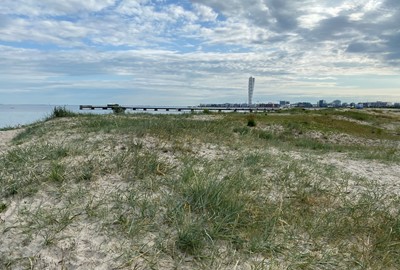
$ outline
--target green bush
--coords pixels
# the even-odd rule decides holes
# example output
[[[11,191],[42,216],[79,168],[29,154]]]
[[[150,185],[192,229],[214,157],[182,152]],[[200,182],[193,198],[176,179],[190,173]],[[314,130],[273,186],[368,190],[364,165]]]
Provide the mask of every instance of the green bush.
[[[116,106],[112,106],[113,113],[116,114],[121,114],[125,113],[125,108],[122,107],[118,105],[114,105]]]
[[[251,127],[255,127],[256,125],[255,116],[252,114],[250,114],[247,118],[247,126]]]
[[[65,106],[61,107],[62,106],[56,106],[55,108],[54,106],[52,113],[48,118],[47,120],[53,119],[55,118],[68,117],[72,117],[77,115],[77,114],[67,109],[66,108]]]

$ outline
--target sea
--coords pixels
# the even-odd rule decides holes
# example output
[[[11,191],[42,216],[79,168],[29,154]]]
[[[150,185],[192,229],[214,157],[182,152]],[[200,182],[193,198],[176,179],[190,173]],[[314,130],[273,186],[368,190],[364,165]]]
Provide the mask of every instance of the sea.
[[[59,105],[37,104],[0,104],[0,129],[14,128],[17,127],[34,123],[45,119],[51,115],[55,107],[62,107],[70,111],[80,113],[103,114],[108,114],[114,112],[111,110],[80,110],[78,105]],[[156,111],[152,110],[148,110],[144,113],[152,114],[177,114],[190,113],[190,111],[183,112],[162,110]],[[143,113],[145,112],[141,110],[137,111],[127,110],[126,113]],[[176,106],[156,106],[162,108],[172,108]],[[137,105],[140,107],[154,107],[147,105]]]
[[[75,112],[84,113],[96,113],[101,114],[110,113],[113,111],[107,110],[79,110],[79,105],[56,105],[40,104],[42,105],[34,104],[0,104],[0,129],[16,127],[33,123],[37,121],[40,121],[51,115],[54,108],[57,107],[64,107],[68,110]]]

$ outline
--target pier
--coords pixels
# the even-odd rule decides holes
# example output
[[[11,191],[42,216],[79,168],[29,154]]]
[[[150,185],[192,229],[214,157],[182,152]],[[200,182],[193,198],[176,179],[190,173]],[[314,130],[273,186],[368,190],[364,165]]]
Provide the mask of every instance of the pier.
[[[124,106],[117,104],[110,104],[106,105],[79,105],[80,110],[103,110],[124,111],[128,110],[137,111],[144,111],[142,112],[151,111],[163,111],[170,112],[168,111],[187,112],[205,111],[224,112],[271,112],[275,111],[280,110],[280,108],[272,107],[214,107],[192,106]]]

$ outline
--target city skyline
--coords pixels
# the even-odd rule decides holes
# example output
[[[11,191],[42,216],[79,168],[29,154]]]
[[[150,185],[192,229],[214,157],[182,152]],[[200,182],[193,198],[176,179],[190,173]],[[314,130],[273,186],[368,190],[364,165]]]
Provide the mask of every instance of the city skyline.
[[[382,100],[392,102],[400,102],[400,39],[398,23],[400,19],[400,2],[393,0],[355,0],[323,1],[255,0],[250,3],[246,0],[227,2],[216,0],[105,0],[81,1],[75,0],[53,1],[3,0],[0,11],[0,104],[104,104],[111,103],[167,105],[194,105],[207,102],[221,102],[242,103],[247,102],[247,77],[257,77],[257,88],[252,102],[275,102],[282,100],[316,102],[321,99],[330,100],[340,99],[345,102]]]
[[[343,102],[340,100],[334,100],[331,102],[326,102],[326,100],[320,100],[315,103],[305,100],[298,102],[291,102],[287,100],[282,100],[278,102],[269,102],[253,103],[252,106],[249,106],[249,103],[209,103],[199,104],[200,107],[249,107],[302,107],[307,107],[332,108],[351,107],[364,108],[400,108],[400,102],[375,101],[371,102],[354,101],[352,102]]]

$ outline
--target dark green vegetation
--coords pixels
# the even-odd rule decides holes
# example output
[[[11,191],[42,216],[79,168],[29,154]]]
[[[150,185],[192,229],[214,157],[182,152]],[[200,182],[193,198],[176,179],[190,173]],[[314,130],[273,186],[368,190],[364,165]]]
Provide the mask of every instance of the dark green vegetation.
[[[95,115],[76,115],[59,108],[48,121],[31,125],[14,138],[9,149],[0,155],[0,213],[6,222],[0,223],[3,244],[0,248],[0,268],[47,268],[54,261],[67,268],[79,265],[89,269],[99,266],[122,269],[174,269],[181,266],[198,269],[342,269],[396,269],[400,267],[400,224],[398,176],[400,172],[400,113],[395,111],[340,111],[332,110],[310,111],[294,110],[273,114],[212,114],[155,115],[141,114]]]
[[[255,116],[252,114],[250,114],[247,118],[247,126],[250,127],[255,127],[256,125]]]
[[[49,120],[56,118],[67,117],[72,117],[77,115],[77,114],[67,109],[66,108],[66,107],[57,106],[56,108],[55,106],[51,114],[47,119],[48,120]]]

